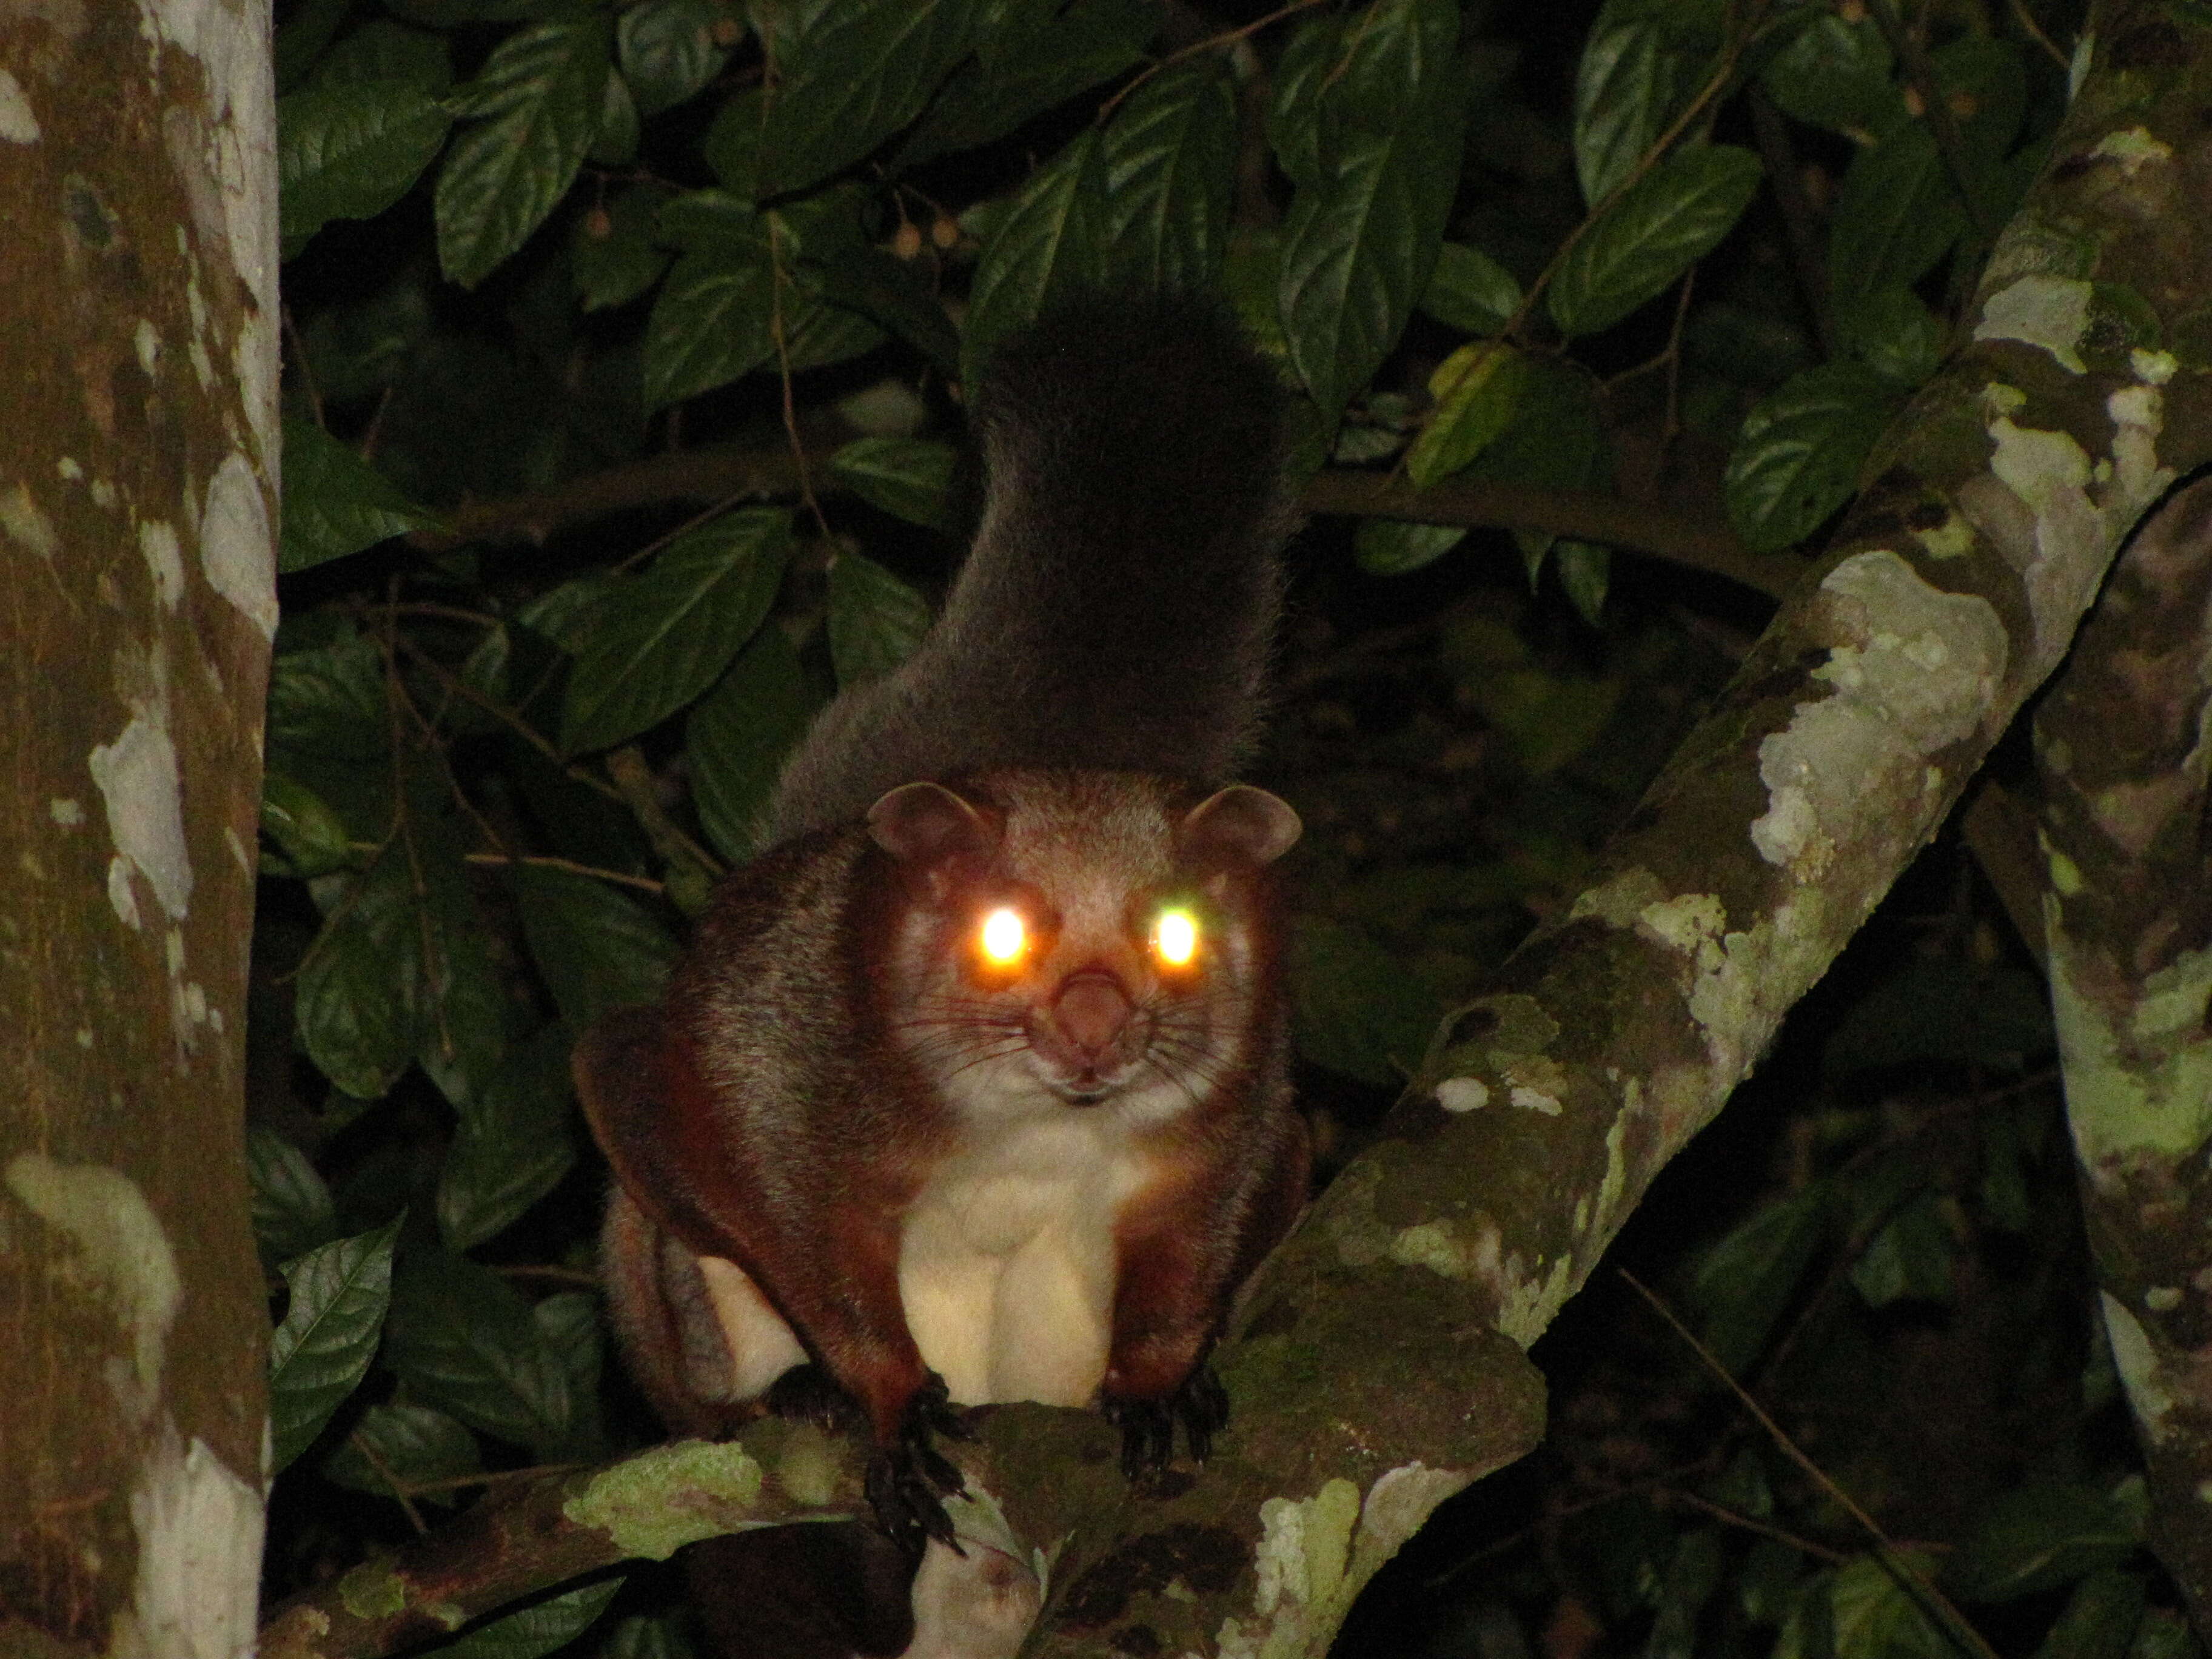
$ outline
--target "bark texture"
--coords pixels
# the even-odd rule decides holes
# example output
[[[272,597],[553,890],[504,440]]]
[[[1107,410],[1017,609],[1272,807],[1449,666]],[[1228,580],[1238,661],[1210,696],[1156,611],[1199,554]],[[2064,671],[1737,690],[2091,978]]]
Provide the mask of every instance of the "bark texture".
[[[263,702],[275,609],[276,190],[267,7],[166,0],[144,5],[14,8],[0,17],[0,216],[9,226],[9,317],[0,340],[11,416],[0,430],[0,556],[8,568],[6,648],[0,652],[0,838],[12,877],[0,917],[0,999],[12,1029],[0,1070],[0,1652],[227,1659],[251,1650],[267,1448],[263,1370],[268,1316],[249,1231],[243,1145],[242,1050]]]
[[[2197,483],[2165,506],[2130,547],[2035,724],[2049,879],[2045,899],[2051,981],[2069,1118],[2100,1279],[2101,1314],[2145,1452],[2154,1544],[2186,1594],[2198,1630],[2212,1629],[2212,1198],[2205,1155],[2212,1139],[2212,1035],[2206,1024],[2212,988],[2212,894],[2204,838],[2212,732],[2212,483]]]

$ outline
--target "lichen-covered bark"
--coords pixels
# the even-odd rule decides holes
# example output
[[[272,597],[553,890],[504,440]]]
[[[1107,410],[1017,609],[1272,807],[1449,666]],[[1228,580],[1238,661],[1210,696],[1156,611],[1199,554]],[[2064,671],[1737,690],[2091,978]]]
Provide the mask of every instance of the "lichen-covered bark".
[[[2145,1449],[2155,1546],[2187,1595],[2198,1629],[2212,1629],[2212,1038],[2206,1012],[2212,988],[2212,883],[2208,883],[2204,827],[2212,771],[2212,483],[2196,483],[2163,507],[2130,547],[2035,723],[2049,880],[2045,900],[2051,972],[2069,1112],[2100,1284],[2104,1322]]]
[[[2094,8],[2089,73],[2025,209],[1999,242],[1978,292],[1972,337],[1883,441],[1867,489],[1801,597],[1784,608],[1709,717],[1654,786],[1587,893],[1512,957],[1492,993],[1451,1017],[1395,1131],[1333,1187],[1271,1268],[1258,1305],[1283,1307],[1277,1334],[1299,1360],[1321,1364],[1320,1310],[1387,1301],[1408,1318],[1396,1346],[1421,1385],[1478,1397],[1523,1362],[1509,1348],[1467,1368],[1450,1357],[1462,1321],[1475,1316],[1525,1347],[1585,1279],[1660,1168],[1718,1111],[1777,1029],[1947,813],[1996,738],[2061,659],[2123,538],[2172,480],[2212,459],[2212,228],[2194,204],[2212,199],[2212,143],[2203,132],[2212,37],[2162,7],[2123,0]],[[1257,1564],[1216,1608],[1218,1651],[1243,1652]],[[1279,1478],[1285,1500],[1317,1502],[1336,1470],[1325,1457]],[[1533,1445],[1541,1424],[1533,1400],[1494,1437]]]
[[[10,1025],[0,1074],[0,1650],[224,1658],[250,1650],[267,1450],[262,1364],[268,1316],[246,1220],[241,1065],[262,708],[275,607],[275,183],[266,4],[165,3],[14,8],[0,16],[0,221],[7,223],[8,314],[0,338],[9,418],[0,428],[0,553],[8,570],[4,653],[0,651],[0,843],[11,876],[0,909],[0,997]]]

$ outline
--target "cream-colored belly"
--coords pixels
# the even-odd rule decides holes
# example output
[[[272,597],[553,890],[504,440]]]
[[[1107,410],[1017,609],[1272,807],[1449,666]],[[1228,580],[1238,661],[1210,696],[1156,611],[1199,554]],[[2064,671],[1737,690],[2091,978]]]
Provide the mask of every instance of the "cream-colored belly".
[[[1104,1374],[1116,1268],[1113,1232],[1115,1217],[1149,1178],[1149,1170],[1106,1120],[1070,1115],[1010,1128],[986,1149],[945,1163],[915,1198],[902,1232],[898,1273],[906,1321],[925,1362],[945,1378],[952,1400],[968,1405],[1024,1400],[1074,1407],[1089,1403]]]

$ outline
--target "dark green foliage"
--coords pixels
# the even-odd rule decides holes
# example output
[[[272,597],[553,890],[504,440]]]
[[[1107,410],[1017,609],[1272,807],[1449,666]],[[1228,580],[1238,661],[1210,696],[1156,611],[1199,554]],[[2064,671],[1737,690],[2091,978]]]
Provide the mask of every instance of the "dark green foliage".
[[[271,1577],[281,1592],[398,1535],[395,1504],[453,1505],[518,1464],[592,1458],[651,1433],[614,1382],[588,1276],[605,1176],[573,1103],[565,1057],[584,1023],[655,994],[716,870],[746,860],[781,759],[833,690],[879,676],[917,647],[967,524],[961,401],[992,346],[1060,298],[1097,289],[1218,290],[1282,374],[1300,471],[1392,468],[1419,487],[1534,489],[1614,510],[1608,523],[1319,521],[1296,554],[1276,728],[1253,771],[1305,816],[1289,964],[1304,1079],[1334,1169],[1532,921],[1559,915],[1764,612],[1645,555],[1645,513],[1687,513],[1776,553],[1810,538],[1849,498],[1887,421],[1937,368],[1982,255],[2042,156],[2064,78],[2005,15],[1937,11],[1927,41],[1962,148],[1948,157],[1875,20],[1815,1],[1611,0],[1559,10],[1412,0],[1174,11],[1145,0],[301,1],[281,9],[277,47],[288,313],[283,600],[268,714],[251,1173],[264,1270],[286,1296],[273,1372],[280,1492],[317,1516]],[[1829,998],[1712,1137],[1741,1136],[1623,1253],[1885,1525],[1944,1552],[1884,1555],[1732,1407],[1674,1340],[1601,1285],[1601,1360],[1559,1360],[1544,1551],[1477,1550],[1444,1519],[1404,1631],[1345,1650],[1428,1655],[1539,1651],[1538,1631],[1602,1627],[1602,1653],[1826,1659],[1956,1651],[1898,1567],[1930,1571],[2014,1651],[2182,1659],[2191,1649],[2153,1571],[2081,1308],[2063,1134],[2034,1078],[2051,1035],[2033,971],[1992,948],[1963,896],[1941,908],[1944,941]],[[1908,1354],[1970,1332],[2002,1334],[2010,1371],[1974,1434],[2028,1440],[1946,1500],[1899,1423],[1922,1412]],[[564,1593],[437,1650],[520,1657],[572,1642],[613,1589]],[[680,1659],[684,1627],[633,1590],[569,1652]],[[1765,100],[1810,184],[1809,255],[1793,249],[1753,100]],[[2098,365],[2157,342],[2136,295],[2100,285],[2081,349]]]

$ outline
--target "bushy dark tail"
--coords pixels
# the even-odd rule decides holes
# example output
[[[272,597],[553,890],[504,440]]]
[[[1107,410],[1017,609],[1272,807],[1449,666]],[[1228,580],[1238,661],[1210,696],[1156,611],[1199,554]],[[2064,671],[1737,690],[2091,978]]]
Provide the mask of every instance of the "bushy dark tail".
[[[1197,300],[1094,299],[1062,310],[1002,346],[981,383],[973,411],[986,469],[986,502],[977,539],[939,623],[920,651],[896,674],[840,698],[817,722],[787,769],[771,813],[770,840],[860,816],[882,792],[907,781],[1007,766],[1079,767],[1174,773],[1207,781],[1227,778],[1255,736],[1282,584],[1277,555],[1295,520],[1285,476],[1283,399],[1273,372],[1244,345],[1224,310]]]

